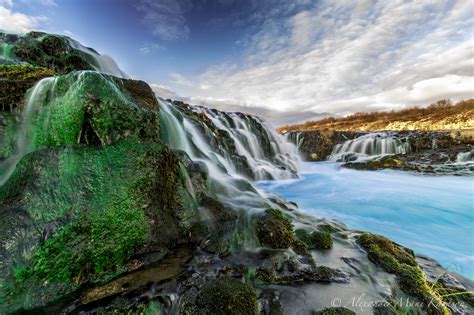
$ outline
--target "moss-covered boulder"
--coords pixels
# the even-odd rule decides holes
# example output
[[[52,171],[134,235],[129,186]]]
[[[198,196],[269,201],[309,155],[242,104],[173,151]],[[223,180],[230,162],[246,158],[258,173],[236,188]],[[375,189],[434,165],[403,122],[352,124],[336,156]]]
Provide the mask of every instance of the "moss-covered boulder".
[[[369,233],[364,233],[359,236],[357,242],[367,251],[369,260],[381,267],[387,272],[395,274],[401,289],[405,292],[419,299],[423,302],[426,309],[430,314],[450,314],[445,303],[436,291],[428,285],[424,274],[415,259],[415,255],[411,250],[404,248],[397,244],[382,236]]]
[[[178,157],[159,140],[158,107],[152,102],[152,92],[140,83],[115,78],[92,72],[80,72],[54,78],[46,82],[28,118],[29,153],[22,158],[5,184],[0,189],[0,260],[1,288],[0,296],[5,303],[1,307],[11,311],[21,308],[30,309],[56,301],[66,296],[81,286],[104,281],[127,270],[126,264],[132,255],[152,251],[165,251],[181,242],[188,241],[195,232],[192,225],[196,220],[196,205],[191,201],[195,199],[186,183],[186,170]]]
[[[13,35],[0,33],[0,45],[2,45],[4,50],[8,51],[8,55],[0,59],[0,63],[6,64],[19,63],[27,63],[31,65],[50,69],[61,74],[65,74],[77,70],[100,70],[95,57],[100,55],[92,49],[80,49],[78,43],[65,36],[42,33],[43,32],[30,32],[24,35]]]
[[[194,314],[233,314],[237,315],[246,314],[258,314],[257,294],[254,288],[247,284],[231,278],[223,277],[206,283],[200,290],[197,296],[195,304],[196,308]]]
[[[151,100],[153,93],[150,88],[134,89],[126,89],[143,83],[130,84],[128,80],[120,79],[94,72],[73,72],[73,73],[44,80],[34,90],[30,92],[28,97],[32,100],[25,115],[26,138],[30,140],[28,151],[68,144],[82,143],[90,146],[107,145],[129,137],[136,134],[141,138],[158,138],[159,123],[157,118],[158,106],[156,100]]]
[[[333,242],[330,232],[326,231],[314,231],[311,233],[303,229],[299,229],[295,231],[295,233],[297,238],[302,242],[310,249],[328,249],[332,248]]]
[[[271,208],[266,210],[264,214],[260,217],[258,219],[256,226],[256,234],[261,244],[274,249],[282,249],[290,247],[295,241],[295,237],[291,221],[283,215],[283,213],[279,210]]]

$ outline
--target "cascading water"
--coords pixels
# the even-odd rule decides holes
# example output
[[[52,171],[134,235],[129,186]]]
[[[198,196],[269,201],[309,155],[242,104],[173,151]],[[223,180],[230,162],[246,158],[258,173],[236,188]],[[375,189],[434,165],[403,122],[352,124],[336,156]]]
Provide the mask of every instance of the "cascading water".
[[[13,154],[5,160],[0,163],[1,176],[0,177],[0,186],[2,186],[8,179],[14,170],[16,165],[21,158],[31,150],[31,142],[33,138],[31,134],[32,120],[39,109],[40,111],[39,105],[44,103],[54,98],[54,89],[56,82],[56,78],[52,77],[48,77],[41,80],[32,88],[28,94],[23,111],[22,120],[21,124],[18,128],[17,135],[17,139]]]
[[[456,158],[456,163],[469,163],[474,162],[474,150],[473,151],[465,152],[459,152]]]
[[[120,69],[114,60],[110,57],[106,55],[101,55],[93,49],[86,47],[77,41],[70,38],[69,37],[65,37],[73,48],[79,51],[86,56],[89,61],[96,71],[107,74],[123,78],[128,78],[128,75]]]
[[[296,148],[299,149],[303,143],[304,139],[303,134],[302,132],[297,132],[297,131],[295,132],[287,132],[283,135],[286,141],[291,143],[295,144]]]
[[[87,97],[91,92],[101,93],[112,102],[116,104],[124,103],[128,107],[132,108],[137,107],[117,86],[112,77],[93,71],[78,71],[62,76],[44,78],[36,83],[27,94],[25,105],[22,111],[22,120],[17,128],[13,153],[0,162],[0,187],[6,182],[23,156],[33,151],[48,147],[80,142],[82,124],[76,122],[82,122],[85,110],[88,105]],[[108,141],[103,134],[100,142],[105,145]]]
[[[227,113],[196,106],[186,106],[187,111],[166,101],[159,99],[160,109],[160,129],[164,140],[171,148],[185,151],[193,161],[199,162],[205,165],[208,171],[213,191],[218,194],[220,200],[233,205],[238,209],[245,205],[247,209],[251,208],[255,209],[263,206],[263,201],[247,180],[249,178],[258,180],[267,179],[280,179],[295,178],[299,160],[290,144],[286,145],[277,135],[264,126],[262,120],[238,113]],[[258,134],[256,128],[260,129]]]
[[[389,133],[370,133],[351,140],[346,141],[341,144],[337,144],[334,148],[329,158],[332,161],[345,161],[348,159],[365,159],[379,156],[395,154],[405,154],[411,152],[411,146],[406,138],[398,138],[393,136]]]

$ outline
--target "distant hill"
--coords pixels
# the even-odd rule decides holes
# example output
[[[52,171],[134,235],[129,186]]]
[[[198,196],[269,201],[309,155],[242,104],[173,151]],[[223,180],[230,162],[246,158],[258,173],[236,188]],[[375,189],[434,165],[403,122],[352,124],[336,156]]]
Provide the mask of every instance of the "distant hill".
[[[356,113],[343,118],[337,118],[331,117],[313,121],[308,121],[301,124],[287,125],[277,128],[278,132],[283,133],[290,131],[324,130],[347,131],[369,131],[392,130],[425,130],[423,131],[474,129],[474,99],[468,99],[454,104],[449,100],[441,100],[424,108],[417,107],[398,111],[382,112],[366,112]]]

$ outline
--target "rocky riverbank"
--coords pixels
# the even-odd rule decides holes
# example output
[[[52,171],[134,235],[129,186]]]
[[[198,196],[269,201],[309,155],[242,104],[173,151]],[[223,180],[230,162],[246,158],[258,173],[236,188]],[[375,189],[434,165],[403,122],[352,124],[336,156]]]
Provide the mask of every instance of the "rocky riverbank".
[[[10,53],[2,57],[0,100],[9,100],[0,106],[2,118],[0,198],[0,313],[87,314],[117,313],[138,314],[310,314],[352,314],[356,313],[397,314],[408,311],[435,314],[473,312],[472,281],[445,270],[382,236],[350,230],[340,223],[304,215],[294,204],[272,195],[265,195],[254,187],[253,179],[295,178],[297,162],[292,151],[259,118],[238,113],[224,113],[182,103],[158,100],[145,82],[125,79],[117,69],[103,68],[98,53],[64,37],[35,32],[22,36],[0,35],[2,49]],[[24,82],[25,71],[37,74],[28,76],[28,82]],[[23,103],[17,95],[24,93]]]
[[[425,173],[436,173],[466,175],[474,173],[474,166],[468,162],[473,161],[474,139],[474,131],[469,130],[455,131],[394,131],[372,132],[330,131],[313,131],[291,132],[285,135],[290,141],[296,144],[306,160],[311,161],[320,161],[329,160],[343,162],[345,167],[373,170],[387,168],[420,172]],[[387,148],[387,152],[383,152],[383,146],[392,146]],[[400,151],[397,151],[396,146],[400,146]],[[378,152],[376,146],[380,147]]]

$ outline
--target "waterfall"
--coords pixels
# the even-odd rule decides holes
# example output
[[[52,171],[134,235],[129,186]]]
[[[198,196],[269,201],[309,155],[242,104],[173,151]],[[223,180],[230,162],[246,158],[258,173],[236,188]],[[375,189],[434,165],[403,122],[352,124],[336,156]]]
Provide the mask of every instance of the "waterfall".
[[[303,143],[304,139],[304,136],[302,132],[297,131],[293,131],[291,132],[287,132],[283,135],[286,141],[289,142],[293,143],[296,147],[298,149],[300,148]]]
[[[173,149],[185,151],[193,161],[199,162],[206,166],[211,182],[212,189],[218,194],[221,200],[226,200],[240,207],[244,203],[259,203],[259,199],[254,197],[256,193],[247,180],[282,179],[295,178],[299,161],[295,150],[291,145],[284,142],[283,138],[268,128],[262,120],[256,117],[239,113],[228,113],[202,107],[183,104],[177,106],[158,98],[160,107],[160,129],[163,140]]]
[[[348,157],[357,158],[365,158],[384,155],[399,154],[405,154],[411,152],[411,146],[407,138],[399,138],[395,137],[389,133],[370,133],[351,140],[348,140],[341,144],[336,144],[328,160],[337,161],[345,161]]]
[[[456,163],[467,163],[474,162],[474,150],[473,150],[466,152],[462,152],[458,153],[456,159]]]
[[[32,126],[32,121],[37,112],[41,110],[40,106],[52,100],[54,96],[54,88],[56,84],[56,77],[49,77],[41,80],[31,89],[27,95],[25,106],[23,110],[21,125],[18,127],[16,143],[13,154],[5,160],[0,163],[1,176],[0,177],[0,186],[2,186],[8,179],[14,170],[16,165],[23,156],[32,150],[33,135],[31,134]]]
[[[96,71],[118,77],[124,78],[128,78],[128,75],[120,69],[114,60],[110,57],[106,55],[101,55],[93,49],[86,47],[77,41],[65,36],[71,47],[81,52],[84,57],[89,61]]]

